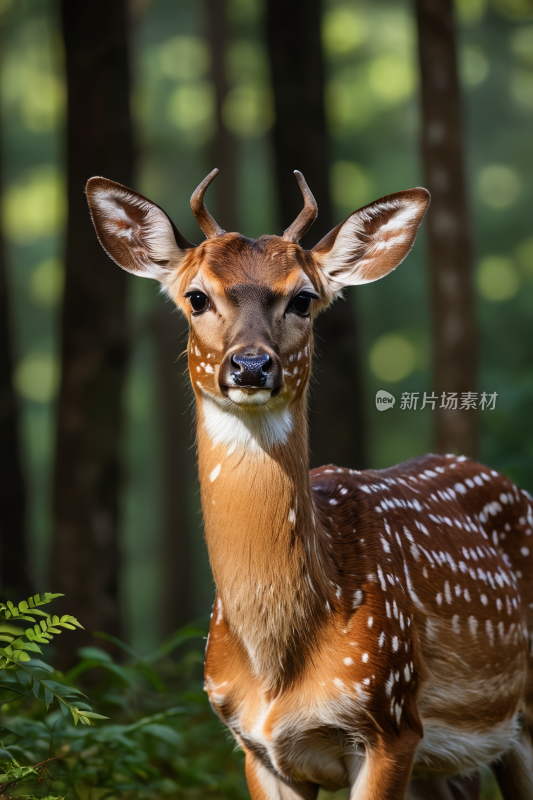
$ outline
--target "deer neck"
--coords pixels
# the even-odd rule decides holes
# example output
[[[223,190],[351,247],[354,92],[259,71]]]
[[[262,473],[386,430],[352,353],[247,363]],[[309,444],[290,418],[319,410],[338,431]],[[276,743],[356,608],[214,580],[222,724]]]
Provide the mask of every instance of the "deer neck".
[[[308,440],[305,401],[299,403],[284,420],[261,421],[262,430],[253,430],[253,422],[248,421],[245,431],[227,429],[235,420],[225,420],[226,431],[208,399],[198,398],[198,455],[205,534],[218,594],[217,616],[223,615],[233,635],[237,636],[247,653],[253,670],[272,687],[293,679],[311,636],[310,626],[320,627],[327,609],[327,595],[324,589],[317,540],[317,522],[313,508],[308,467]],[[258,445],[262,435],[264,445],[268,439],[268,424],[278,424],[277,434],[283,441],[270,447]],[[246,431],[251,437],[246,443]]]

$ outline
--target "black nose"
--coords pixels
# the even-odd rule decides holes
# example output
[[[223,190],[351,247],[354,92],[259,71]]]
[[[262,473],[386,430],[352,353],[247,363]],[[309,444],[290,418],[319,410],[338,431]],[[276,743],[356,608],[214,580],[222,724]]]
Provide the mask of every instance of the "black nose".
[[[272,368],[273,363],[270,355],[264,352],[255,353],[251,353],[244,351],[238,351],[231,356],[231,365],[239,371],[232,371],[232,376],[235,384],[239,386],[256,387],[260,387],[266,384],[268,374]]]

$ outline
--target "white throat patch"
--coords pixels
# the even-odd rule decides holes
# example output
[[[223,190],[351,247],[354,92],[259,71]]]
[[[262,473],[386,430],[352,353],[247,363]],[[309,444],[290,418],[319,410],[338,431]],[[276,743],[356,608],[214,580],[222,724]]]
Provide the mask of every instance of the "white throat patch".
[[[272,398],[266,403],[259,405],[238,406],[229,399],[214,398],[200,386],[202,393],[202,407],[204,414],[206,431],[215,445],[220,445],[256,452],[270,450],[275,444],[285,444],[293,427],[293,418],[285,400],[279,397]]]

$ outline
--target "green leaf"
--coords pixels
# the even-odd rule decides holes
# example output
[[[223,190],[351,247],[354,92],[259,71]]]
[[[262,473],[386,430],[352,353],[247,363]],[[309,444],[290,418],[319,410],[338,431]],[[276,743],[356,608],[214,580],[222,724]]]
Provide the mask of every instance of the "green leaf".
[[[100,648],[91,646],[86,646],[88,647],[83,647],[78,650],[78,654],[83,658],[92,660],[108,664],[109,663],[114,663],[112,658],[110,654]]]
[[[48,709],[54,699],[54,694],[47,688],[46,683],[42,682],[44,683],[45,701],[47,708]]]
[[[26,695],[26,692],[20,690],[20,689],[13,685],[2,681],[0,684],[0,704],[9,703]]]
[[[77,696],[86,697],[80,689],[63,684],[61,684],[53,680],[43,679],[40,682],[59,697],[63,698]]]
[[[44,701],[44,688],[38,680],[33,680],[32,687],[33,693],[37,700]]]
[[[207,629],[199,626],[193,622],[183,627],[170,637],[153,653],[142,660],[148,663],[152,663],[168,655],[174,650],[182,644],[187,641],[194,638],[201,638],[205,637],[207,633]]]
[[[18,650],[27,650],[33,652],[41,653],[42,652],[36,643],[32,642],[27,642],[20,638],[12,642],[13,649]]]
[[[101,715],[91,711],[83,711],[83,715],[89,718],[94,719],[109,719],[109,717]]]
[[[31,657],[23,650],[18,650],[14,652],[13,656],[13,660],[17,662],[21,662],[21,661],[25,662],[31,660]]]
[[[103,639],[115,644],[130,655],[130,656],[136,660],[141,660],[141,656],[137,653],[128,645],[123,642],[118,638],[109,634],[99,631],[93,632],[93,637]]]
[[[144,733],[147,733],[169,744],[179,747],[183,745],[183,740],[179,733],[167,725],[163,725],[155,723],[150,723],[142,729]]]
[[[5,633],[12,634],[18,636],[24,634],[24,630],[14,625],[7,623],[0,623],[0,633]]]

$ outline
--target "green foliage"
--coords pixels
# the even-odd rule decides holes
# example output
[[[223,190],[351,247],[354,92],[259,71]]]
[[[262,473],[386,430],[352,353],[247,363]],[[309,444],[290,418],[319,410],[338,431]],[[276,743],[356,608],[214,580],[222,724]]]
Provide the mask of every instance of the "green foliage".
[[[0,642],[6,643],[0,650],[0,670],[11,670],[14,674],[7,673],[6,679],[0,681],[0,703],[7,703],[33,692],[36,699],[45,702],[47,710],[55,698],[58,702],[61,710],[66,715],[71,714],[75,725],[79,722],[91,726],[91,720],[106,718],[93,712],[87,704],[72,705],[68,699],[83,696],[81,691],[73,687],[62,684],[49,678],[54,669],[42,661],[31,657],[30,653],[43,654],[39,644],[48,644],[54,636],[61,633],[60,627],[70,630],[83,626],[71,615],[53,616],[37,607],[45,605],[63,595],[46,593],[42,595],[36,594],[16,606],[10,601],[5,604],[0,602]],[[13,619],[19,622],[32,622],[35,626],[24,629],[12,623]],[[37,623],[36,616],[42,617]]]
[[[100,800],[107,797],[157,798],[167,795],[193,800],[201,796],[203,800],[243,800],[247,797],[242,753],[236,753],[226,731],[212,712],[202,686],[203,651],[194,647],[206,634],[205,626],[187,625],[168,639],[153,653],[143,658],[127,645],[105,634],[95,634],[96,638],[109,641],[121,649],[124,658],[120,662],[98,646],[81,648],[79,663],[65,675],[49,672],[44,679],[47,685],[57,683],[65,699],[89,685],[92,700],[111,720],[97,727],[76,726],[74,714],[65,715],[37,700],[45,697],[34,690],[27,692],[27,701],[15,716],[2,707],[0,765],[6,779],[0,779],[0,794],[10,793],[17,781],[17,794],[37,799],[36,782],[40,779],[47,787],[53,780],[54,792],[48,800]],[[77,702],[77,714],[87,713],[85,704]],[[185,653],[179,661],[172,657],[178,647]],[[19,695],[27,687],[18,685]]]

